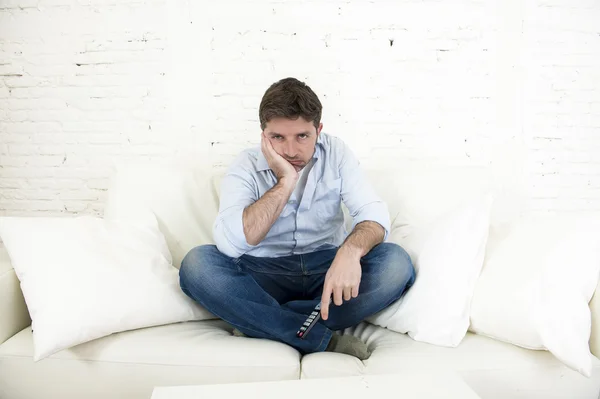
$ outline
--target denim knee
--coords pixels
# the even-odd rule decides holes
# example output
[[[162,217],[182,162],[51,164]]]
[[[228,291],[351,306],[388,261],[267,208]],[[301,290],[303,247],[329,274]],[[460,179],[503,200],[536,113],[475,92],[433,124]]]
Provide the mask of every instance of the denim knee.
[[[408,253],[400,246],[394,243],[382,243],[373,249],[376,253],[373,267],[377,269],[375,273],[378,277],[378,286],[382,287],[384,292],[393,292],[399,289],[403,292],[413,284],[415,279],[415,270],[411,259]]]
[[[180,280],[180,286],[185,293],[190,296],[189,289],[198,285],[208,277],[207,268],[208,264],[207,259],[216,248],[216,247],[209,245],[201,245],[203,246],[198,246],[190,250],[183,259],[181,265],[179,272]]]

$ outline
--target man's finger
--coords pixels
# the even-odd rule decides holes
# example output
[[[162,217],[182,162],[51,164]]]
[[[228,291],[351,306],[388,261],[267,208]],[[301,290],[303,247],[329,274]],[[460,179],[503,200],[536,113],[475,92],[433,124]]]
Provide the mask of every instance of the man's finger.
[[[273,148],[272,144],[265,134],[263,133],[265,144],[266,147],[269,152],[274,152],[274,148]]]
[[[321,317],[323,320],[327,320],[328,316],[328,312],[330,304],[331,292],[331,287],[325,285],[324,290],[321,299]]]
[[[349,301],[352,297],[352,287],[345,287],[343,291],[343,295],[344,301]]]
[[[343,290],[341,287],[336,287],[333,292],[333,297],[335,305],[340,306],[343,304],[342,296]]]
[[[262,144],[264,148],[268,150],[269,149],[268,146],[270,142],[269,141],[265,133],[263,131],[262,136]]]
[[[358,284],[352,288],[352,297],[355,298],[358,296],[359,292],[359,284]]]
[[[266,143],[267,139],[263,131],[261,141],[261,148],[264,155],[266,156],[268,155],[268,151]]]

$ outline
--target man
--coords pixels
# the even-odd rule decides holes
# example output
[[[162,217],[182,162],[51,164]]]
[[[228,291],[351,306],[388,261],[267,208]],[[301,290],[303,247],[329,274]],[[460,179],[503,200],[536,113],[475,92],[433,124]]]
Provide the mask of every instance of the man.
[[[344,353],[366,360],[370,354],[366,344],[351,335],[340,335],[333,332],[355,325],[394,302],[414,283],[415,273],[409,256],[399,245],[384,242],[390,230],[389,212],[386,205],[371,188],[351,150],[338,138],[322,133],[322,106],[316,94],[305,84],[293,78],[287,78],[273,84],[265,93],[260,104],[259,115],[262,131],[261,146],[244,151],[230,167],[222,181],[219,212],[214,225],[214,245],[199,246],[191,250],[181,262],[180,284],[183,291],[214,314],[233,325],[243,335],[280,341],[291,345],[304,354],[326,350]],[[301,339],[296,334],[318,303],[321,307],[321,320]],[[350,235],[345,231],[342,200],[354,219]]]

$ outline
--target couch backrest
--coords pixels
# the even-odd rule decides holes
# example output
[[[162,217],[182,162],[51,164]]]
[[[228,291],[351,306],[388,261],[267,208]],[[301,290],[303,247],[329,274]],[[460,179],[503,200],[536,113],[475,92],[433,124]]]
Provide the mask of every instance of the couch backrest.
[[[112,178],[104,214],[105,218],[115,218],[143,221],[154,214],[171,250],[174,265],[178,267],[186,253],[194,246],[213,243],[212,226],[218,211],[220,184],[225,168],[192,167],[176,165],[149,165],[137,164],[120,167]],[[464,201],[487,191],[492,191],[498,196],[494,208],[493,227],[499,228],[520,213],[520,197],[512,190],[508,190],[496,181],[486,168],[452,167],[421,164],[405,164],[394,169],[364,168],[367,178],[388,205],[393,230],[431,221]],[[344,208],[348,229],[352,222]]]
[[[128,165],[119,169],[112,177],[105,206],[104,217],[110,219],[118,219],[146,223],[151,223],[152,214],[156,217],[159,227],[164,234],[172,256],[174,266],[179,267],[184,256],[195,246],[213,243],[212,234],[212,226],[218,211],[218,193],[219,171],[181,167],[176,165]]]

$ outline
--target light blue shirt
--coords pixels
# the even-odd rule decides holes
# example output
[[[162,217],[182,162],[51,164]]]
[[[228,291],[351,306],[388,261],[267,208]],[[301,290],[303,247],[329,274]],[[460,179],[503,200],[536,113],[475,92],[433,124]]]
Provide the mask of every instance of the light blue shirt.
[[[314,164],[308,173],[305,189],[300,202],[291,197],[264,239],[256,245],[248,244],[244,234],[242,217],[244,209],[259,199],[278,182],[259,146],[243,151],[228,169],[221,183],[219,212],[213,227],[214,239],[218,249],[223,253],[231,257],[236,258],[244,254],[259,257],[278,257],[306,253],[338,247],[342,244],[347,236],[341,204],[343,202],[353,220],[352,228],[362,221],[373,221],[379,223],[385,230],[385,238],[389,235],[390,221],[388,207],[376,193],[369,183],[359,165],[359,161],[347,145],[337,137],[321,133],[318,138],[313,157]]]

